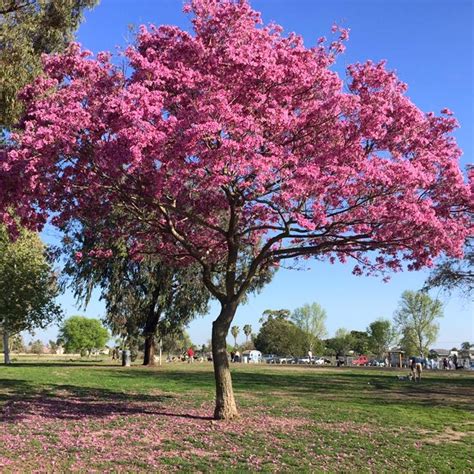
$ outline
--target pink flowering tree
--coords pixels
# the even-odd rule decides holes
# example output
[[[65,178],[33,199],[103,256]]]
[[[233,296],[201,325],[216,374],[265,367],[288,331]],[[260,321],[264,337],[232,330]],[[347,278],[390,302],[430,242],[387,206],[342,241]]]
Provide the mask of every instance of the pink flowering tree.
[[[11,210],[31,226],[41,227],[48,219],[59,228],[86,221],[92,226],[102,215],[118,211],[122,220],[117,226],[100,230],[103,244],[94,254],[108,258],[107,240],[125,236],[137,258],[148,252],[182,265],[197,262],[201,268],[203,282],[222,307],[211,329],[216,388],[215,418],[229,419],[237,415],[226,351],[226,337],[240,302],[248,292],[259,286],[259,280],[283,260],[315,258],[355,262],[354,274],[426,267],[440,252],[459,257],[468,228],[466,212],[471,194],[457,163],[461,153],[451,135],[457,124],[447,109],[440,116],[420,111],[405,94],[407,87],[383,65],[370,62],[349,66],[345,81],[330,69],[347,38],[347,31],[333,27],[334,42],[321,38],[316,46],[308,49],[296,34],[284,35],[278,25],[263,26],[260,17],[245,0],[191,0],[185,9],[193,14],[194,34],[169,26],[141,28],[136,44],[126,52],[133,73],[127,77],[110,62],[110,55],[101,53],[95,58],[74,43],[65,54],[44,57],[44,74],[22,92],[26,112],[21,132],[12,137],[13,147],[1,163],[0,201],[5,222],[11,222]]]

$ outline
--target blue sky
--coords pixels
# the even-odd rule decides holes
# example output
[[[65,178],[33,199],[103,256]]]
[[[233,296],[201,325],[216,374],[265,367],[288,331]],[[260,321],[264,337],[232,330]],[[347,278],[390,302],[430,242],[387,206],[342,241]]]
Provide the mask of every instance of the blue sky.
[[[423,111],[438,112],[445,107],[453,110],[461,125],[455,137],[464,152],[462,166],[473,162],[474,103],[473,98],[473,7],[470,0],[283,0],[254,0],[250,3],[257,10],[261,11],[265,22],[274,21],[282,25],[286,32],[294,31],[302,35],[307,45],[313,45],[319,36],[329,36],[331,25],[337,23],[351,30],[346,52],[339,59],[335,69],[342,74],[348,64],[369,59],[376,61],[386,58],[389,68],[395,70],[401,79],[409,84],[408,95]],[[328,312],[327,327],[331,336],[338,327],[363,330],[377,317],[392,318],[402,292],[407,289],[420,289],[428,272],[406,272],[394,275],[388,284],[374,277],[356,277],[351,274],[351,265],[333,265],[315,262],[307,270],[297,271],[281,269],[270,284],[259,294],[239,309],[235,321],[240,327],[248,323],[257,331],[259,318],[265,309],[293,308],[315,301],[321,304]],[[189,18],[181,12],[183,4],[182,0],[102,0],[99,6],[86,14],[86,19],[79,29],[78,40],[85,47],[95,52],[123,47],[133,40],[127,26],[145,24],[172,24],[189,29]],[[454,295],[448,298],[439,294],[445,304],[445,316],[440,322],[440,332],[436,346],[450,348],[466,340],[474,341],[474,317],[473,304]],[[218,311],[217,305],[213,304],[209,315],[199,318],[190,325],[189,332],[194,343],[202,344],[210,338],[211,323]],[[67,315],[82,313],[95,318],[103,314],[103,306],[95,297],[86,311],[77,311],[71,294],[67,293],[60,300]],[[35,334],[45,340],[56,337],[57,327]],[[46,241],[55,241],[54,231],[48,230],[42,235]],[[439,296],[437,290],[431,295]]]

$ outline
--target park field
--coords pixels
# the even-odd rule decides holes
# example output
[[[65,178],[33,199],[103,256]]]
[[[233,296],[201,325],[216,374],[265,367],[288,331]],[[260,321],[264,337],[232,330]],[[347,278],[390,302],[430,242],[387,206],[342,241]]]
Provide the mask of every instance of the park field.
[[[0,366],[0,472],[221,472],[317,472],[321,471],[356,472],[473,472],[474,420],[474,372],[424,372],[421,384],[398,380],[396,370],[234,365],[233,372],[234,385],[242,418],[231,422],[216,422],[212,420],[214,382],[211,364],[169,364],[150,369],[137,366],[125,368],[110,364],[110,360],[48,360],[46,356],[41,359],[20,360],[8,367]]]

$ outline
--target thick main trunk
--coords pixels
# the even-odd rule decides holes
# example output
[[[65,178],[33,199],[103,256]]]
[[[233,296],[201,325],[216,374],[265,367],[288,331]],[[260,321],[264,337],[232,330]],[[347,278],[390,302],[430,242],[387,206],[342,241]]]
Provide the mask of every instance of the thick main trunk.
[[[143,365],[150,366],[154,366],[155,364],[155,338],[154,334],[150,334],[145,336],[144,355],[144,360]]]
[[[9,349],[9,337],[8,333],[6,329],[4,329],[3,332],[3,337],[4,357],[4,363],[7,365],[11,363]]]
[[[237,307],[237,303],[231,303],[223,306],[221,312],[218,318],[213,322],[212,335],[212,347],[214,371],[216,384],[216,404],[214,414],[215,419],[229,420],[238,416],[238,412],[234,397],[232,382],[227,353],[227,349],[226,338]]]

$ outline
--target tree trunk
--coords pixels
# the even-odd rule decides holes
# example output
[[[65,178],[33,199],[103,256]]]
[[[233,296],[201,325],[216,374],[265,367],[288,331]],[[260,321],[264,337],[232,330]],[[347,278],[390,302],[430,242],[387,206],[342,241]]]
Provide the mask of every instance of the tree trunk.
[[[150,366],[155,365],[155,336],[157,329],[162,310],[157,304],[160,294],[160,288],[156,287],[153,292],[150,304],[148,308],[147,316],[144,329],[143,330],[143,336],[145,337],[144,358],[143,365]]]
[[[150,334],[145,336],[144,355],[144,360],[143,365],[150,366],[154,366],[155,364],[155,338],[154,334]]]
[[[4,329],[3,332],[3,337],[4,357],[4,363],[7,365],[11,363],[9,349],[9,337],[8,333],[6,329]]]
[[[238,417],[237,407],[235,402],[227,352],[226,338],[237,308],[237,303],[223,304],[219,317],[213,322],[212,335],[212,347],[214,371],[216,384],[216,404],[214,414],[214,419],[229,420]]]

